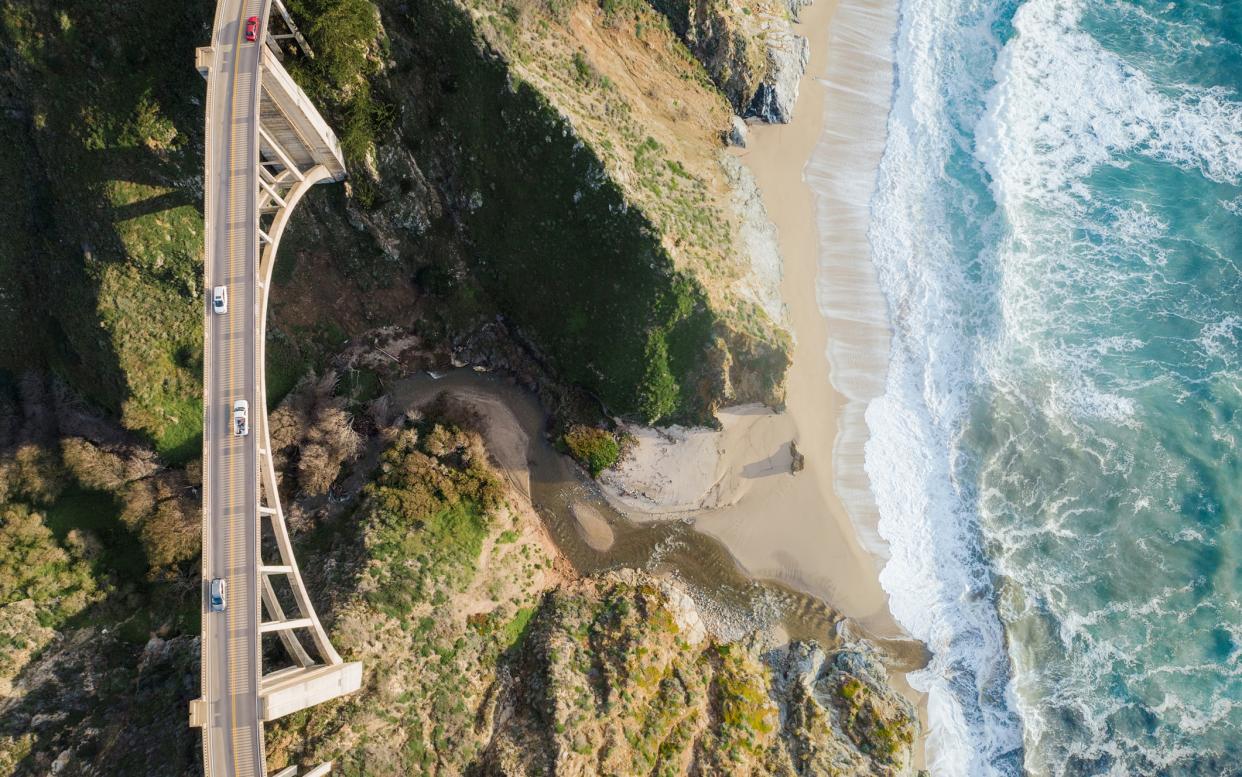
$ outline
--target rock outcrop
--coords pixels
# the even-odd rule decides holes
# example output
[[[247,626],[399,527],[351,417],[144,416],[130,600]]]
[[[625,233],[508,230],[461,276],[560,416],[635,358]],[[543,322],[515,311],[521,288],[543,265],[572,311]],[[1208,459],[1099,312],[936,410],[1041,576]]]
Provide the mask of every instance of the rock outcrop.
[[[29,667],[11,694],[0,696],[0,775],[54,775],[58,777],[147,777],[201,774],[198,735],[186,725],[185,711],[190,700],[199,694],[197,667],[199,638],[184,636],[168,640],[153,637],[143,646],[136,646],[108,628],[90,627],[71,630],[44,651],[36,663]]]
[[[807,775],[908,775],[917,724],[910,706],[887,687],[884,671],[864,646],[830,649],[806,642],[769,649],[762,640],[728,641],[712,633],[692,596],[677,584],[629,569],[583,580],[566,567],[548,541],[532,508],[491,474],[478,437],[423,420],[420,432],[402,431],[383,458],[379,477],[354,515],[362,549],[328,561],[342,595],[327,613],[339,649],[368,666],[363,690],[306,715],[268,727],[269,762],[310,764],[332,759],[347,773],[420,775],[467,774],[501,777],[628,775],[736,775],[788,777]]]
[[[809,63],[810,54],[808,40],[790,30],[787,25],[775,24],[766,34],[767,69],[763,80],[752,98],[745,115],[755,117],[770,123],[787,123],[791,121],[799,92],[800,81]]]
[[[911,746],[917,735],[917,717],[912,705],[889,687],[887,673],[870,648],[862,643],[828,653],[816,643],[796,642],[772,651],[767,657],[773,672],[773,691],[780,704],[786,745],[801,774],[826,775],[873,775],[883,777],[913,774]],[[825,737],[824,727],[833,733]]]
[[[482,773],[511,776],[553,773],[565,775],[630,774],[835,775],[890,777],[913,774],[911,749],[917,729],[913,708],[887,686],[884,670],[865,647],[828,652],[814,643],[793,643],[763,655],[755,645],[706,639],[686,621],[687,597],[640,575],[630,574],[563,587],[546,599],[495,702],[497,724],[480,763]]]
[[[682,36],[739,115],[773,123],[788,123],[792,118],[801,79],[809,62],[808,40],[792,31],[791,21],[812,0],[763,0],[741,3],[731,0],[692,0],[680,3],[667,0],[651,0],[654,6],[669,17],[672,28]]]

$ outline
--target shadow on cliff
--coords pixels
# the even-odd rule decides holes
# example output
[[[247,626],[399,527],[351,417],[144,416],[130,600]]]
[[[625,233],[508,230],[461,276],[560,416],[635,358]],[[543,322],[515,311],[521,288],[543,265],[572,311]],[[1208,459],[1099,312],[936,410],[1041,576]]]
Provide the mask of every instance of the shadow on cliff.
[[[0,151],[10,233],[20,233],[24,251],[19,261],[0,262],[0,279],[21,298],[14,309],[22,342],[0,348],[0,368],[49,367],[115,417],[137,393],[146,404],[148,437],[170,458],[183,461],[199,448],[196,433],[185,425],[199,423],[200,414],[187,408],[199,391],[201,357],[185,349],[190,333],[168,322],[194,320],[187,311],[197,307],[201,282],[201,226],[191,234],[185,206],[201,207],[202,81],[192,66],[191,54],[206,33],[209,9],[202,3],[168,5],[157,0],[120,0],[107,4],[16,0],[12,14],[23,23],[0,27],[0,90],[12,107],[3,121],[16,156]],[[174,442],[151,432],[163,423],[182,424]],[[180,397],[171,406],[160,405],[164,397]],[[117,347],[129,341],[129,360]],[[173,355],[167,360],[155,358],[162,350]],[[134,336],[150,338],[134,348]]]

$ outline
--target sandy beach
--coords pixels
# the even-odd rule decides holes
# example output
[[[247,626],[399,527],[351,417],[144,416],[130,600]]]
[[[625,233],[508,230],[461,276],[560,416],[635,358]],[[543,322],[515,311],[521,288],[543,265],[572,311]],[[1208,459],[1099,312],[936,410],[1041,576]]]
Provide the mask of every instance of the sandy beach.
[[[878,515],[862,461],[867,435],[865,406],[883,391],[889,353],[888,310],[875,278],[867,234],[870,199],[883,146],[892,79],[890,41],[897,20],[892,0],[818,0],[803,11],[798,31],[811,41],[811,59],[791,125],[751,125],[748,146],[737,153],[756,177],[769,216],[776,226],[783,262],[782,295],[795,340],[785,411],[778,414],[752,407],[730,408],[720,413],[721,431],[674,429],[664,434],[640,433],[637,454],[607,486],[616,507],[635,519],[694,513],[695,528],[721,541],[752,576],[777,580],[825,601],[878,638],[908,638],[892,616],[878,576],[888,553],[876,530]],[[925,699],[896,678],[919,708],[926,724]],[[801,456],[801,471],[793,472],[794,451]]]
[[[751,575],[777,580],[825,600],[878,637],[905,636],[891,616],[878,577],[884,550],[875,535],[875,510],[862,466],[863,407],[882,390],[888,350],[884,303],[875,285],[865,231],[867,201],[883,141],[883,111],[877,127],[858,126],[865,113],[848,104],[851,91],[883,92],[870,100],[887,102],[886,83],[891,73],[882,62],[859,62],[850,74],[843,65],[858,54],[844,49],[855,29],[839,30],[837,16],[884,2],[819,0],[803,11],[799,31],[811,41],[811,59],[791,125],[751,125],[748,146],[736,152],[756,176],[769,217],[777,227],[783,262],[782,294],[796,343],[788,379],[786,411],[778,414],[755,406],[728,408],[720,413],[721,429],[632,430],[640,442],[630,460],[603,482],[618,508],[635,519],[694,514],[696,528],[722,541]],[[854,184],[855,191],[833,191],[835,168],[856,178],[859,165],[870,166],[873,174]],[[859,161],[855,132],[865,130],[879,135]],[[849,121],[850,136],[834,141],[837,121]],[[792,473],[795,449],[804,467]],[[826,251],[829,271],[820,273]]]

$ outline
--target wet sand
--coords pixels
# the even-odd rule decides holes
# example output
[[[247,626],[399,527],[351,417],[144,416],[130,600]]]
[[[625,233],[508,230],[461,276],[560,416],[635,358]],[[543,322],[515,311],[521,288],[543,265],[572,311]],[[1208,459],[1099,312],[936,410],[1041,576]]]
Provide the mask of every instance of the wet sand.
[[[810,40],[812,54],[791,125],[751,125],[748,147],[737,152],[757,179],[769,217],[776,226],[783,260],[782,294],[795,341],[785,412],[741,423],[722,413],[723,431],[689,446],[639,445],[638,461],[627,464],[619,479],[633,487],[628,495],[611,488],[614,503],[632,517],[693,512],[694,528],[722,542],[751,576],[779,581],[825,601],[877,638],[908,639],[892,616],[878,576],[888,552],[876,529],[878,516],[862,460],[867,436],[864,414],[867,403],[883,392],[889,353],[887,306],[877,284],[866,232],[876,170],[883,149],[892,78],[891,39],[896,27],[895,0],[818,0],[803,11],[799,31]],[[789,442],[805,457],[802,471],[790,472]],[[925,699],[896,678],[925,719]]]
[[[823,318],[817,288],[837,281],[835,277],[820,278],[821,237],[817,227],[816,201],[803,175],[825,128],[826,89],[821,82],[828,67],[828,43],[836,2],[818,0],[802,12],[800,32],[811,39],[811,59],[791,124],[751,126],[749,145],[739,154],[758,180],[768,214],[777,227],[784,266],[781,288],[796,341],[787,387],[785,423],[792,427],[791,440],[805,457],[805,469],[798,473],[774,473],[754,478],[736,504],[698,516],[696,528],[722,541],[754,576],[773,578],[825,600],[880,638],[905,636],[888,611],[888,602],[878,577],[883,558],[876,554],[877,547],[860,539],[874,535],[874,525],[856,526],[837,492],[837,440],[848,401],[836,387],[830,367],[830,331],[849,322]],[[877,384],[882,386],[888,353],[886,340],[877,344]],[[726,455],[738,458],[737,467],[743,469],[754,463],[748,446],[737,446]],[[864,247],[851,258],[871,273],[871,258]],[[861,310],[857,319],[877,319],[875,310]],[[882,305],[881,299],[862,297],[857,304]],[[862,450],[857,450],[858,470],[860,475]]]

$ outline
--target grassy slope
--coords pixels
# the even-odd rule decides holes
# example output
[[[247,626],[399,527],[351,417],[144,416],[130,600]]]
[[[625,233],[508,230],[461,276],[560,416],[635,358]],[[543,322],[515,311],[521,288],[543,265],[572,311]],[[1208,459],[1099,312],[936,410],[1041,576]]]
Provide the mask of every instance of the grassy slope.
[[[2,315],[19,316],[24,347],[1,353],[8,367],[48,366],[65,376],[95,402],[121,416],[129,427],[144,432],[168,458],[183,460],[196,453],[200,422],[200,359],[199,280],[201,269],[200,163],[202,82],[190,65],[187,54],[201,41],[209,7],[196,3],[169,6],[156,0],[121,0],[111,3],[64,0],[51,4],[6,0],[0,13],[0,50],[8,61],[4,87],[22,106],[5,120],[9,147],[0,155],[5,181],[4,232],[19,236],[0,256],[0,286],[21,290]]]
[[[711,349],[714,318],[698,285],[675,270],[656,229],[639,211],[630,207],[596,155],[575,137],[572,130],[536,89],[514,78],[494,54],[485,53],[465,12],[454,2],[434,0],[403,9],[381,4],[396,66],[386,79],[387,101],[409,107],[401,111],[398,129],[405,146],[420,160],[431,160],[433,176],[464,228],[470,267],[498,309],[515,321],[549,357],[563,376],[596,392],[613,412],[658,417],[703,417],[704,405],[699,395],[702,356]],[[451,159],[452,171],[436,165],[436,157]]]
[[[480,36],[504,57],[516,80],[530,83],[597,159],[632,208],[641,213],[675,270],[692,280],[709,303],[719,340],[714,349],[700,348],[679,364],[676,344],[669,344],[674,356],[673,371],[685,389],[685,371],[693,364],[711,379],[696,386],[700,406],[723,400],[780,403],[789,337],[739,289],[750,269],[733,203],[734,191],[722,163],[722,136],[731,112],[727,101],[669,25],[667,19],[644,0],[555,0],[456,0],[468,8]],[[731,387],[719,380],[726,349],[730,354]]]

